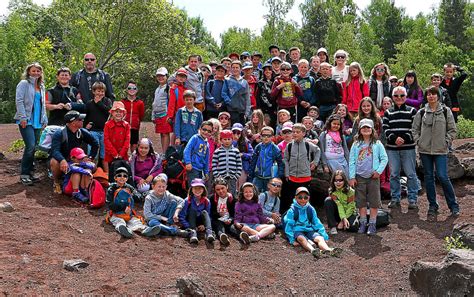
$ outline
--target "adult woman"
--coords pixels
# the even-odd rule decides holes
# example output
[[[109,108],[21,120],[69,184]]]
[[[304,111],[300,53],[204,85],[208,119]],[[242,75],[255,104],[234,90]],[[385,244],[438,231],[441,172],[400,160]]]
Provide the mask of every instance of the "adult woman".
[[[322,47],[317,50],[317,54],[316,54],[320,59],[320,63],[325,63],[323,62],[329,63],[329,57],[327,49]]]
[[[406,73],[406,74],[403,81],[403,84],[407,92],[407,96],[406,103],[409,106],[411,106],[418,110],[423,101],[423,92],[421,88],[418,83],[417,78],[415,71],[411,70]]]
[[[384,63],[377,63],[373,68],[371,72],[371,76],[369,80],[369,95],[374,102],[377,108],[381,109],[382,102],[383,98],[387,96],[391,98],[390,89],[390,83],[388,79],[390,76],[390,72],[387,65]]]
[[[448,149],[456,135],[456,125],[451,110],[439,102],[439,92],[438,88],[434,86],[430,86],[426,92],[428,101],[424,108],[420,109],[417,113],[414,120],[412,130],[413,136],[419,152],[423,167],[426,191],[429,204],[428,215],[437,215],[439,206],[436,199],[435,176],[434,174],[436,166],[436,175],[441,183],[447,204],[453,216],[459,216],[459,206],[456,200],[454,189],[448,176],[447,165],[447,159]]]
[[[334,55],[334,66],[332,69],[332,78],[338,82],[338,83],[342,83],[346,81],[347,81],[349,74],[349,66],[346,65],[348,54],[346,51],[342,50],[337,50],[335,54]]]
[[[48,121],[46,114],[45,99],[45,90],[43,82],[43,68],[39,63],[34,63],[27,66],[23,75],[23,79],[18,84],[16,90],[16,113],[14,118],[19,125],[19,129],[25,144],[25,147],[21,163],[21,170],[20,181],[25,185],[31,185],[39,179],[32,175],[34,159],[35,147],[38,142],[41,130],[47,125]]]
[[[71,73],[70,69],[66,67],[59,68],[56,76],[57,82],[55,87],[48,90],[46,98],[46,108],[49,112],[48,125],[55,125],[64,126],[65,124],[64,115],[71,110],[76,110],[82,113],[85,113],[85,106],[80,98],[80,96],[77,88],[69,85],[69,82],[71,78]]]

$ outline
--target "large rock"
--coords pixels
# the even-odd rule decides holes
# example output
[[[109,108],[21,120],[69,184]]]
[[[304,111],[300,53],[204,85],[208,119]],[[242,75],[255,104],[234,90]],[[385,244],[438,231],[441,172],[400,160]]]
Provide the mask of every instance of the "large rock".
[[[474,224],[472,223],[459,223],[454,226],[452,234],[453,237],[459,237],[462,242],[468,247],[472,250],[474,250]]]
[[[409,277],[412,288],[421,295],[438,296],[473,296],[474,292],[474,251],[461,249],[452,249],[441,263],[427,262],[418,261],[413,266]]]
[[[178,278],[177,281],[176,286],[179,290],[180,295],[189,296],[206,296],[202,288],[203,286],[202,282],[195,276],[191,274],[186,275],[186,276]]]
[[[457,152],[468,153],[474,153],[474,142],[467,142],[455,148],[456,153]]]
[[[462,158],[461,161],[460,161],[463,166],[465,170],[465,177],[468,177],[473,178],[474,176],[474,157],[468,157],[466,158]]]
[[[449,153],[448,156],[448,175],[451,180],[458,179],[464,176],[465,172],[465,170],[463,166],[460,162],[457,156],[456,157],[453,153]],[[423,173],[423,168],[421,160],[419,156],[419,154],[417,154],[416,165],[417,163],[417,170],[421,173]]]

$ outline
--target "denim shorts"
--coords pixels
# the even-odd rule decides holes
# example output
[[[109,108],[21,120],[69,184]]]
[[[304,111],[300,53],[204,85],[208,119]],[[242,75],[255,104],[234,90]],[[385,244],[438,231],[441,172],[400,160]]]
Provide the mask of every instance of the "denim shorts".
[[[262,224],[254,224],[244,223],[242,224],[254,230],[256,230],[257,227],[261,225]]]
[[[304,236],[307,240],[313,240],[314,238],[318,236],[323,236],[318,233],[319,232],[313,231],[295,231],[294,234],[294,238],[297,239],[300,235]]]

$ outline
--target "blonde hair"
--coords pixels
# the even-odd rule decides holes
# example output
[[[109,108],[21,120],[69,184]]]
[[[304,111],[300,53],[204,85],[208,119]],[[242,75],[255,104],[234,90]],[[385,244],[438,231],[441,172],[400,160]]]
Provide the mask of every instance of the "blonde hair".
[[[220,143],[220,132],[222,131],[222,127],[218,119],[213,118],[209,119],[209,122],[211,122],[213,127],[217,127],[217,129],[215,133],[213,128],[212,136],[214,140],[216,143]]]
[[[352,75],[351,77],[350,72],[351,68],[354,68],[358,70],[359,74],[358,73],[359,78],[359,82],[360,84],[364,84],[365,83],[365,79],[363,71],[361,65],[357,62],[352,62],[349,66],[349,73],[347,81],[346,80],[346,85],[348,85],[350,84],[352,80]]]
[[[23,74],[22,75],[22,79],[28,80],[30,78],[30,74],[29,73],[32,67],[39,69],[41,72],[41,74],[37,81],[38,84],[40,84],[44,82],[44,79],[43,68],[38,62],[34,62],[34,63],[28,65],[25,69]]]

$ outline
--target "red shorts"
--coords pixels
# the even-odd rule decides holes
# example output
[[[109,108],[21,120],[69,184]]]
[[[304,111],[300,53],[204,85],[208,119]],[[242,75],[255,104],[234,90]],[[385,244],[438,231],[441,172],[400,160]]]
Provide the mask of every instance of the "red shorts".
[[[73,191],[71,180],[69,180],[66,186],[63,187],[63,193],[70,196],[72,195]]]
[[[172,125],[167,122],[167,117],[162,117],[164,118],[158,118],[154,120],[155,126],[155,133],[164,134],[168,134],[173,132],[173,128]]]

